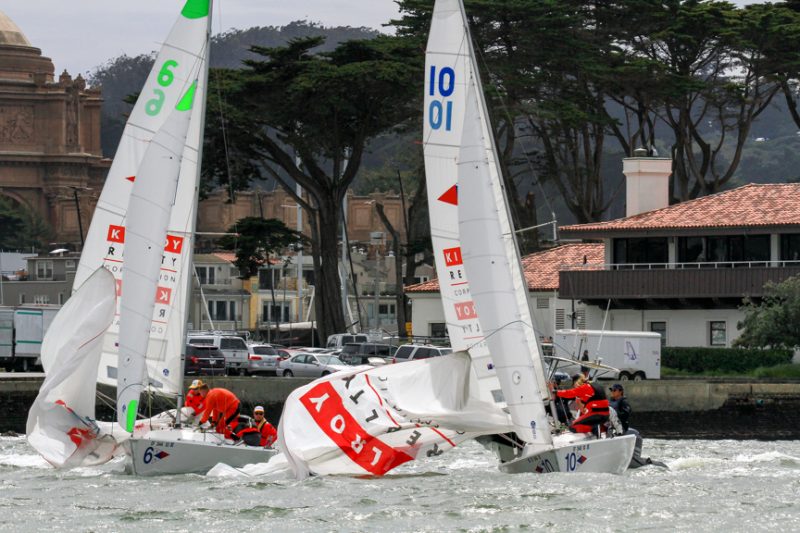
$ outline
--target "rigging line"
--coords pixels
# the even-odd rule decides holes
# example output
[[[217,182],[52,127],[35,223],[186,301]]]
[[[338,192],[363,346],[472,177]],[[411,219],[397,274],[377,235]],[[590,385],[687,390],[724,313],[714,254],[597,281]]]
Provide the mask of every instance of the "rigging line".
[[[215,68],[215,78],[218,102],[220,123],[222,133],[223,147],[225,158],[226,170],[229,192],[229,197],[232,202],[235,200],[232,179],[230,163],[230,158],[227,133],[226,122],[223,107],[224,101],[222,97],[220,76],[221,78],[220,70]]]
[[[534,341],[535,339],[535,330],[531,325],[526,322],[522,320],[514,320],[503,325],[499,327],[494,331],[488,335],[483,337],[481,340],[474,343],[466,348],[465,351],[469,352],[473,348],[479,344],[486,341],[489,338],[507,327],[519,323],[528,328],[534,333]],[[537,344],[537,350],[538,348],[538,341]]]
[[[496,98],[508,121],[508,127],[515,128],[515,122],[512,118],[510,110],[502,94],[498,89]],[[555,223],[556,219],[555,211],[551,202],[541,183],[541,181],[538,177],[534,180],[537,187],[538,187],[552,218],[552,222]],[[489,67],[482,48],[476,46],[477,42],[473,42],[473,47],[477,58],[479,58],[484,71],[490,79],[493,72]],[[524,141],[527,137],[520,137],[520,142],[523,158],[531,176],[537,176],[531,160],[525,150]],[[554,227],[554,237],[557,237],[557,224]],[[481,73],[477,73],[479,81]]]

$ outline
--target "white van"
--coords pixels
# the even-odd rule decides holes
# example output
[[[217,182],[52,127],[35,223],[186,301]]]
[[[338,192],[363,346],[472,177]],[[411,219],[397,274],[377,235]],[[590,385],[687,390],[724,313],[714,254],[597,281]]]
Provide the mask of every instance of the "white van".
[[[187,336],[187,344],[211,345],[220,349],[225,357],[227,374],[230,375],[244,375],[248,369],[249,355],[248,347],[243,337],[232,335],[216,333],[192,333]]]
[[[599,359],[601,363],[618,369],[619,373],[613,376],[605,375],[600,377],[617,379],[621,381],[631,380],[638,381],[645,379],[660,379],[661,335],[654,332],[626,331],[574,330],[557,330],[553,338],[554,356],[568,359],[581,359],[584,351],[588,351],[588,360],[595,361]],[[579,364],[560,369],[570,373],[579,371]]]

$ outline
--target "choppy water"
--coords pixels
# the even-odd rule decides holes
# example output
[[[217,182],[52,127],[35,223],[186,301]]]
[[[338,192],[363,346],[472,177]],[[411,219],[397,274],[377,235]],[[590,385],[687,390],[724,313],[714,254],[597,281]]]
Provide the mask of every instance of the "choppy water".
[[[404,465],[385,478],[357,479],[342,477],[311,478],[301,481],[280,477],[183,475],[140,479],[122,473],[121,463],[63,472],[53,470],[19,437],[0,437],[0,531],[148,531],[236,532],[241,531],[506,531],[547,529],[553,531],[800,531],[800,441],[782,442],[731,441],[645,441],[645,454],[667,462],[670,471],[649,467],[620,476],[591,474],[506,475],[496,471],[493,456],[473,441],[432,460]]]

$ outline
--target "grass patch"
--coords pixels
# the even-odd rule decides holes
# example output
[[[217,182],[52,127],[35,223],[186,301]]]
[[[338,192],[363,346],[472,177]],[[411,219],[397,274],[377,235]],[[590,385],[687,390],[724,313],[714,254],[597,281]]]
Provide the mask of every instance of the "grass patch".
[[[750,377],[757,378],[800,379],[800,364],[783,364],[767,367],[760,367],[742,372],[716,370],[712,371],[693,372],[686,370],[663,367],[661,373],[662,377]]]

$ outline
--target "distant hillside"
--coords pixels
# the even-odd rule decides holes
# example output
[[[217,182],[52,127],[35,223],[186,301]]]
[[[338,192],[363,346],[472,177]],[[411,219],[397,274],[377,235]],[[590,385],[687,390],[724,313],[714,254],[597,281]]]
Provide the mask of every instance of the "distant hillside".
[[[327,28],[303,21],[297,21],[282,27],[258,27],[245,30],[232,30],[213,38],[211,49],[211,67],[235,68],[241,66],[243,59],[259,57],[249,52],[249,48],[254,45],[269,47],[281,46],[294,38],[310,36],[324,36],[326,41],[318,50],[327,51],[334,49],[338,43],[349,40],[371,38],[378,36],[378,31],[368,28],[337,27]],[[151,69],[154,59],[154,53],[134,57],[122,56],[110,61],[105,65],[96,68],[87,81],[92,85],[101,86],[104,101],[101,114],[102,148],[105,156],[113,157],[131,106],[123,101],[126,97],[139,91]]]

